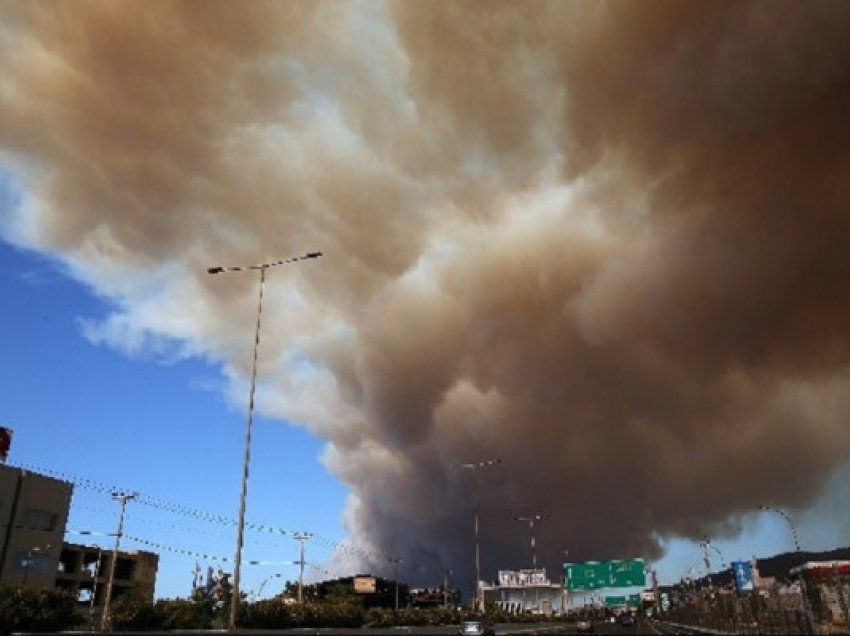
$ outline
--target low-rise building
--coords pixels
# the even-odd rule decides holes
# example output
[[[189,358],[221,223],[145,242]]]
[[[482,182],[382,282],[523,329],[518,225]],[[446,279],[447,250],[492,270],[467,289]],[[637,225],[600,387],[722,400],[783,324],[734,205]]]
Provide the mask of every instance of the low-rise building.
[[[70,483],[22,469],[0,464],[0,584],[21,585],[33,587],[53,587],[59,558],[61,554],[73,487]]]
[[[797,577],[802,583],[802,588],[807,597],[816,620],[834,624],[850,625],[850,566],[850,561],[843,560],[829,561],[807,562],[790,570],[791,576]]]
[[[72,592],[81,604],[97,608],[104,603],[106,587],[112,563],[113,555],[112,551],[93,546],[65,543],[62,550],[58,569],[55,575],[55,587]],[[132,588],[136,588],[147,600],[153,601],[158,565],[158,554],[144,551],[118,551],[115,563],[111,600],[118,598]]]
[[[493,600],[502,610],[514,614],[530,613],[550,615],[564,613],[566,606],[566,591],[562,585],[551,582],[546,575],[545,569],[527,569],[523,570],[503,570],[498,572],[499,578],[496,584],[482,582],[482,589],[485,599]]]

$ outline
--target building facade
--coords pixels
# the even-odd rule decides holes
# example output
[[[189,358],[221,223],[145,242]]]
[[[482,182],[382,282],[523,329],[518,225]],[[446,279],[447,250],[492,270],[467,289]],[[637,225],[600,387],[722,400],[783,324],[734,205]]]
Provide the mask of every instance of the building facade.
[[[0,584],[24,585],[34,587],[53,587],[63,544],[73,487],[71,483],[10,466],[0,465]]]
[[[520,614],[529,613],[546,615],[561,614],[565,612],[567,605],[567,593],[563,586],[551,582],[546,575],[545,569],[530,569],[526,570],[500,570],[497,584],[482,584],[482,590],[485,598],[494,601],[499,608],[511,614]]]
[[[73,487],[70,483],[21,469],[0,464],[0,584],[19,585],[35,588],[55,588],[69,591],[77,598],[81,608],[97,616],[103,605],[113,554],[111,549],[68,543],[64,541]],[[135,586],[146,599],[153,601],[158,565],[158,554],[142,551],[119,551],[116,558],[111,598],[116,599]]]
[[[55,576],[55,587],[71,592],[82,606],[96,609],[103,605],[113,554],[111,550],[93,546],[65,543],[62,550]],[[115,563],[111,600],[116,599],[134,587],[149,601],[153,601],[158,565],[158,554],[144,551],[118,551]]]

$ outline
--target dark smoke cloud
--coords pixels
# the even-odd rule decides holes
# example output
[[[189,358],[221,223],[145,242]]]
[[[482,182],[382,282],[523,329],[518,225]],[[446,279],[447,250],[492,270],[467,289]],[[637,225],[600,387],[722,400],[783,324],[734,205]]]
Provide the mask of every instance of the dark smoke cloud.
[[[328,440],[327,466],[352,489],[346,519],[354,544],[402,557],[409,576],[451,565],[462,581],[472,577],[472,502],[480,501],[484,570],[528,565],[527,534],[511,517],[539,512],[540,561],[552,568],[567,547],[573,559],[659,555],[664,537],[735,533],[741,515],[765,502],[802,509],[813,501],[835,467],[850,456],[850,330],[849,181],[850,11],[845,3],[764,2],[520,3],[210,3],[87,3],[2,5],[0,115],[3,162],[28,184],[26,214],[5,220],[14,240],[61,254],[79,276],[122,307],[92,336],[126,349],[141,336],[181,340],[187,354],[209,356],[236,379],[248,366],[240,325],[251,324],[251,291],[235,280],[205,280],[210,257],[239,264],[319,248],[329,255],[322,266],[289,272],[287,297],[272,295],[261,377],[269,378],[259,405],[269,413],[297,421]],[[500,457],[503,464],[473,474],[458,463]]]

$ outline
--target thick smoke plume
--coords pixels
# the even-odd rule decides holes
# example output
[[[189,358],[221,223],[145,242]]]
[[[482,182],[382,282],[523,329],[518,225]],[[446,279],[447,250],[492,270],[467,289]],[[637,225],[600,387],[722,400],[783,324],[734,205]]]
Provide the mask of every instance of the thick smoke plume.
[[[252,323],[255,289],[236,277],[210,279],[206,266],[276,259],[320,248],[327,256],[315,266],[275,271],[264,328],[259,409],[306,426],[328,441],[326,464],[353,493],[345,517],[354,545],[403,558],[407,576],[451,564],[460,580],[471,579],[472,502],[480,503],[484,570],[529,565],[527,538],[511,517],[539,513],[539,561],[552,568],[567,546],[573,559],[659,555],[664,537],[734,532],[739,516],[765,502],[801,508],[812,502],[835,467],[850,456],[850,125],[850,6],[845,2],[710,2],[573,3],[555,2],[308,2],[0,3],[0,161],[30,195],[3,219],[6,235],[18,243],[61,255],[80,279],[116,302],[116,312],[88,335],[128,351],[176,342],[179,355],[199,355],[220,362],[235,382],[250,366],[244,335]],[[503,464],[473,473],[458,464],[499,457]]]

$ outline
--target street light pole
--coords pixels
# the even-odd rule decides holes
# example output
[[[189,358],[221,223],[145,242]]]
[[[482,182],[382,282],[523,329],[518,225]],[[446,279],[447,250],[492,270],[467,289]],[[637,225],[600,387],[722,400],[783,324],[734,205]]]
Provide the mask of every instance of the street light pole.
[[[531,548],[532,552],[532,568],[536,570],[537,566],[536,547],[534,531],[534,521],[543,519],[540,514],[536,514],[529,517],[514,517],[515,520],[529,523]]]
[[[112,494],[112,498],[120,501],[121,505],[119,520],[114,547],[106,585],[104,605],[101,620],[101,631],[107,631],[109,624],[109,610],[118,552],[123,531],[124,518],[127,502],[137,497],[137,493],[126,493],[116,492]]]
[[[249,397],[249,406],[246,427],[239,510],[238,517],[231,604],[228,628],[231,632],[236,630],[236,620],[239,597],[241,558],[243,543],[245,514],[250,457],[250,452],[259,344],[263,296],[266,270],[273,267],[303,260],[322,257],[322,252],[311,252],[302,256],[271,262],[248,266],[219,266],[207,268],[208,273],[212,275],[234,271],[248,271],[252,270],[260,272],[260,279],[257,316],[255,333],[251,381]]]
[[[399,610],[399,566],[402,560],[398,558],[391,558],[390,560],[395,566],[395,611],[398,612]]]
[[[800,574],[800,586],[805,616],[804,633],[810,634],[814,633],[813,618],[812,612],[809,601],[804,577],[802,571]],[[795,547],[795,551],[798,555],[801,551],[799,543],[797,530],[790,518],[783,510],[767,505],[760,505],[759,509],[765,511],[771,511],[781,516],[787,523],[792,533]]]
[[[789,516],[783,510],[770,506],[760,504],[759,509],[765,511],[771,511],[781,516],[787,523],[792,533],[795,549],[798,554],[801,551],[799,543],[797,531]]]
[[[477,481],[475,481],[475,493],[474,528],[475,550],[476,582],[475,580],[475,609],[478,611],[483,611],[483,606],[482,591],[480,583],[480,559],[479,536],[479,503]],[[480,469],[493,466],[502,462],[500,458],[483,460],[478,462],[464,463],[459,466],[474,472]]]

